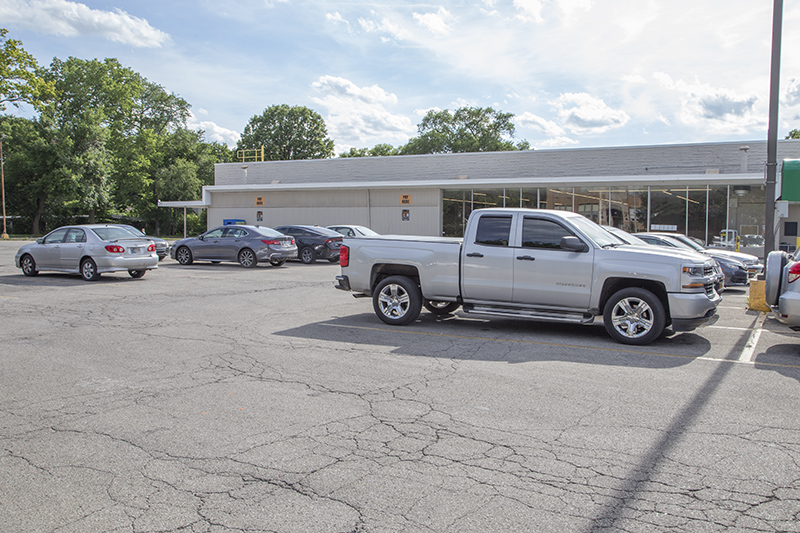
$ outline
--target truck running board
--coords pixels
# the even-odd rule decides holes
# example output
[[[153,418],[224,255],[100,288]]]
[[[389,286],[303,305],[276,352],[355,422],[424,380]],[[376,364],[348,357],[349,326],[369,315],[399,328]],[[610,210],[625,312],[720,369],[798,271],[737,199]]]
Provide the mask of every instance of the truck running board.
[[[485,306],[465,304],[462,308],[463,312],[470,314],[475,314],[522,318],[540,321],[547,321],[582,324],[589,323],[594,320],[594,316],[587,313],[569,313],[545,310],[525,309]]]

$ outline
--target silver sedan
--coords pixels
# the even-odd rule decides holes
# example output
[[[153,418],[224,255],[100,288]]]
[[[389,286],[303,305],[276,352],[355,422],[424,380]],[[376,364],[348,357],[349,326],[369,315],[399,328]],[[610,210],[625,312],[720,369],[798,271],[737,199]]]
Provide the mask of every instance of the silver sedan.
[[[170,256],[183,265],[187,265],[197,260],[210,261],[215,264],[224,261],[236,261],[246,268],[255,267],[259,261],[267,261],[274,266],[281,266],[289,259],[297,258],[297,246],[293,237],[285,235],[269,227],[241,225],[228,225],[214,228],[196,237],[183,239],[175,242],[170,249]]]
[[[103,272],[127,271],[132,278],[141,278],[147,271],[158,267],[158,257],[155,244],[150,239],[136,237],[126,230],[114,225],[93,224],[61,227],[49,233],[35,242],[22,246],[15,256],[15,264],[27,276],[35,276],[41,271],[52,271],[80,274],[85,281],[96,281]]]

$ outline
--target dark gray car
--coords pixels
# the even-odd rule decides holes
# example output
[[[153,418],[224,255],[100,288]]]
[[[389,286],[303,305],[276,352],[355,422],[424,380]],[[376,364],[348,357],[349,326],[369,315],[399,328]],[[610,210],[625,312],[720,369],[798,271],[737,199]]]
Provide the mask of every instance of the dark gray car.
[[[156,251],[160,261],[169,255],[170,245],[166,240],[156,237],[147,235],[141,230],[133,226],[125,224],[119,225],[119,226],[124,228],[131,232],[138,237],[143,238],[147,238],[153,241],[156,246]]]
[[[255,267],[259,261],[267,261],[274,266],[281,266],[289,259],[297,258],[297,248],[294,238],[283,234],[269,227],[241,225],[227,225],[214,228],[198,236],[177,241],[172,246],[169,255],[183,265],[188,265],[195,261],[210,261],[214,263],[225,261],[235,261],[248,268]]]

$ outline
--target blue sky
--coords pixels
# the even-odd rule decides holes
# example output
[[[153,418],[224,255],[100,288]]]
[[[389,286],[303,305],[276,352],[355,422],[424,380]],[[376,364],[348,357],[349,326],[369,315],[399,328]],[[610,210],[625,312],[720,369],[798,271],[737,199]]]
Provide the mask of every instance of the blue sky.
[[[417,125],[428,110],[486,106],[515,115],[516,140],[526,140],[537,149],[766,139],[768,120],[772,0],[443,0],[439,2],[286,0],[73,2],[66,0],[0,0],[0,24],[45,66],[55,57],[102,58],[112,57],[192,104],[191,126],[205,130],[207,138],[233,146],[250,118],[275,104],[302,105],[317,111],[325,120],[337,154],[352,147],[371,147],[382,142],[398,147],[417,134]],[[780,138],[800,125],[800,31],[800,2],[785,0],[781,82]]]

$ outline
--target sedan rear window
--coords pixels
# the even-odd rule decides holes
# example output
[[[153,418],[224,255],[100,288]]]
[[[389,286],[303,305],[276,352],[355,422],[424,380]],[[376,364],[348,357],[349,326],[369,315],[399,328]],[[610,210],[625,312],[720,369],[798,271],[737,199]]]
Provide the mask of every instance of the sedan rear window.
[[[92,230],[100,239],[108,241],[123,239],[134,239],[138,237],[126,229],[118,227],[108,226],[110,227],[92,228]]]

